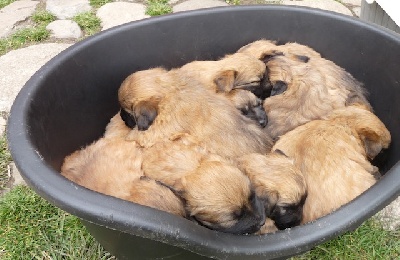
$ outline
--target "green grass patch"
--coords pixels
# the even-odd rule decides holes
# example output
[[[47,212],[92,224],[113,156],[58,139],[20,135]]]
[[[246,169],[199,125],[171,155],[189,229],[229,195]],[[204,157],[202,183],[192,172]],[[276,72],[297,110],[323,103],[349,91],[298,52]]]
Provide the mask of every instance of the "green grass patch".
[[[36,24],[41,25],[47,26],[50,23],[56,20],[56,17],[52,14],[49,12],[45,10],[38,10],[33,14],[31,18]]]
[[[9,36],[3,39],[0,39],[0,56],[11,50],[17,49],[25,46],[29,44],[34,43],[41,42],[45,40],[50,36],[50,32],[45,28],[48,24],[56,19],[56,17],[50,13],[44,10],[38,10],[33,14],[31,18],[35,25],[30,27],[20,29],[15,32]]]
[[[0,8],[2,8],[15,1],[16,0],[0,0]]]
[[[32,191],[27,186],[18,186],[2,197],[0,197],[0,259],[4,260],[23,259],[115,259],[101,247],[87,231],[77,218],[51,205]]]
[[[101,247],[87,231],[77,218],[51,205],[28,188],[24,186],[18,186],[1,198],[0,196],[0,260],[20,259],[116,259]],[[400,239],[398,233],[386,231],[374,220],[370,219],[353,232],[349,232],[336,239],[327,242],[302,255],[291,258],[293,260],[314,259],[339,260],[344,259],[348,260],[371,259],[400,259]]]
[[[90,5],[96,8],[98,8],[105,4],[112,2],[114,1],[110,0],[90,0]]]
[[[376,220],[370,218],[357,229],[355,231],[346,233],[336,239],[327,242],[317,246],[310,251],[300,256],[294,257],[291,260],[327,259],[328,260],[339,260],[344,259],[348,260],[371,259],[400,259],[400,232],[392,232],[384,230]]]
[[[90,12],[86,12],[76,15],[73,19],[81,28],[87,37],[88,36],[92,35],[100,31],[101,27],[101,20],[96,16],[94,12],[88,11]]]
[[[172,9],[171,5],[168,4],[168,0],[149,0],[148,2],[147,0],[146,14],[152,16],[157,16],[165,14],[172,13]]]
[[[240,0],[226,0],[225,2],[228,4],[233,5],[240,5]]]
[[[9,180],[8,170],[8,166],[12,160],[11,155],[8,149],[7,144],[6,136],[4,133],[0,138],[0,191],[4,189]]]
[[[50,32],[45,28],[45,25],[40,25],[42,26],[21,29],[15,32],[15,33],[8,37],[4,39],[0,39],[0,55],[2,55],[11,50],[15,49],[20,48],[30,43],[39,42],[45,40],[50,36]]]

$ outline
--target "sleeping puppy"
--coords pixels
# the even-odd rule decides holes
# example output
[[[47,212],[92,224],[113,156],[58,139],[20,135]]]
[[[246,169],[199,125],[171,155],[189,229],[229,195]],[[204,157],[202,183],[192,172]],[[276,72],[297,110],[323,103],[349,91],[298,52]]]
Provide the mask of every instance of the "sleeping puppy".
[[[277,42],[269,40],[263,39],[248,44],[240,48],[236,53],[241,53],[249,55],[256,58],[260,60],[268,59],[268,54],[272,55],[274,54],[280,53],[287,56],[293,56],[297,55],[299,59],[304,60],[302,61],[307,62],[311,59],[321,58],[321,55],[310,47],[293,42],[289,42],[282,45],[277,44]]]
[[[189,74],[183,71],[175,70],[168,73],[162,77],[155,79],[154,73],[147,71],[137,72],[130,76],[128,80],[124,82],[119,90],[119,101],[123,109],[132,115],[136,115],[138,123],[143,121],[150,122],[149,118],[156,114],[154,121],[146,131],[138,131],[137,127],[128,134],[127,139],[136,142],[142,147],[150,147],[157,142],[169,139],[177,133],[188,133],[206,145],[208,151],[229,159],[234,159],[242,155],[250,153],[265,153],[271,149],[272,141],[268,134],[257,123],[241,114],[226,97],[211,92],[206,89]],[[228,73],[223,75],[225,82],[230,82],[233,75]],[[160,70],[155,68],[155,72]]]
[[[238,160],[238,166],[249,178],[255,189],[256,194],[263,202],[267,217],[274,221],[275,226],[279,229],[286,229],[300,224],[302,219],[302,210],[307,194],[307,186],[304,178],[300,170],[294,165],[294,161],[288,157],[279,150],[275,151],[265,155],[255,153],[246,155],[242,157]],[[268,229],[264,227],[260,234],[271,232],[271,223]]]
[[[274,146],[273,151],[280,150],[293,159],[296,167],[301,170],[307,184],[307,196],[303,209],[303,216],[302,223],[306,223],[326,215],[357,197],[376,182],[375,176],[378,169],[369,162],[384,148],[388,148],[391,139],[390,134],[382,122],[366,106],[360,105],[352,105],[334,111],[323,119],[312,121],[300,126],[280,137]]]
[[[241,234],[253,233],[259,230],[265,221],[265,212],[263,206],[251,186],[250,180],[233,164],[219,156],[208,152],[205,147],[192,136],[185,134],[178,135],[167,141],[160,142],[145,150],[143,160],[143,170],[145,175],[168,186],[185,201],[185,207],[189,217],[202,225],[212,229],[228,233]]]
[[[125,141],[125,136],[131,129],[127,127],[117,114],[111,120],[106,129],[104,137],[82,149],[77,151],[66,157],[61,169],[61,174],[65,177],[74,182],[89,189],[108,195],[165,211],[179,216],[186,217],[186,213],[182,201],[168,188],[152,179],[145,177],[141,168],[143,158],[143,154],[142,150],[132,145],[132,143]]]
[[[356,80],[346,71],[332,62],[323,58],[316,52],[310,48],[296,43],[290,43],[278,46],[274,46],[274,42],[264,41],[257,41],[246,46],[239,50],[247,54],[252,54],[264,61],[267,67],[270,82],[272,87],[271,92],[271,96],[264,101],[264,108],[267,114],[268,122],[266,127],[274,139],[298,126],[315,119],[320,119],[335,110],[353,104],[362,104],[372,111],[372,109],[366,97],[366,92],[361,83]]]
[[[236,53],[228,55],[221,59],[216,61],[194,61],[186,64],[181,67],[180,70],[188,72],[203,85],[214,92],[221,93],[228,93],[234,89],[238,89],[247,90],[251,92],[261,99],[266,99],[266,86],[261,84],[263,79],[265,76],[266,69],[264,64],[258,59],[253,57],[253,56],[241,53]],[[234,77],[229,78],[233,81],[228,84],[225,83],[226,77],[219,77],[223,72],[235,73]]]
[[[261,83],[264,82],[266,68],[263,62],[250,56],[239,53],[229,55],[218,61],[194,61],[187,64],[178,69],[168,71],[162,68],[156,68],[143,71],[137,72],[127,77],[121,87],[130,85],[132,81],[136,82],[142,80],[142,83],[134,83],[143,85],[146,89],[145,91],[147,96],[137,97],[137,102],[134,109],[127,110],[121,110],[121,116],[129,127],[133,128],[137,124],[139,130],[146,130],[150,125],[156,116],[158,112],[153,110],[149,111],[145,108],[146,112],[145,115],[139,114],[136,107],[151,107],[152,102],[148,97],[158,98],[157,93],[153,93],[154,90],[162,92],[164,94],[177,88],[181,88],[184,86],[174,86],[169,79],[170,75],[175,75],[177,70],[181,71],[189,75],[199,83],[198,85],[220,95],[228,95],[233,103],[240,98],[234,98],[235,95],[242,95],[247,91],[252,91],[245,95],[253,101],[248,103],[258,103],[255,107],[249,105],[242,102],[234,103],[235,107],[241,111],[258,111],[250,116],[264,128],[267,118],[264,110],[260,104],[262,102],[255,95],[264,96],[265,89]],[[135,88],[129,87],[132,93],[126,92],[120,94],[132,100],[136,93]],[[158,85],[157,89],[149,90],[153,85]],[[147,103],[142,100],[149,100]]]

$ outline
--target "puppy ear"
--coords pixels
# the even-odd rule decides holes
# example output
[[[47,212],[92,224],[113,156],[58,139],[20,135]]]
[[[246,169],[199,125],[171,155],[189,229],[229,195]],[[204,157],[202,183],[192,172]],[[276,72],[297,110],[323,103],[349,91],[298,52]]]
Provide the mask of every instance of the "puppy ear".
[[[133,116],[122,108],[121,108],[120,112],[120,116],[121,118],[124,122],[126,126],[132,129],[136,126],[136,121],[134,117],[135,116]]]
[[[286,82],[282,81],[276,81],[276,82],[272,84],[272,88],[270,96],[273,96],[281,94],[286,91],[288,86],[287,86]]]
[[[148,101],[142,101],[140,102],[139,102],[134,111],[138,128],[138,130],[143,131],[148,129],[153,122],[157,115],[158,102]]]
[[[224,70],[226,71],[219,72],[214,80],[215,85],[216,83],[217,88],[217,92],[222,92],[227,93],[231,91],[234,87],[235,80],[238,72],[235,70]]]
[[[303,55],[294,55],[294,57],[298,60],[302,62],[306,63],[311,59],[307,56]]]
[[[390,133],[381,121],[373,114],[373,117],[367,118],[358,118],[356,126],[356,130],[360,137],[362,142],[363,142],[367,157],[372,160],[380,153],[382,149],[388,148],[391,140],[391,137]]]
[[[259,60],[264,61],[262,62],[266,63],[273,58],[277,56],[282,56],[284,55],[283,52],[282,52],[275,50],[270,50],[266,52],[265,52],[260,55]]]

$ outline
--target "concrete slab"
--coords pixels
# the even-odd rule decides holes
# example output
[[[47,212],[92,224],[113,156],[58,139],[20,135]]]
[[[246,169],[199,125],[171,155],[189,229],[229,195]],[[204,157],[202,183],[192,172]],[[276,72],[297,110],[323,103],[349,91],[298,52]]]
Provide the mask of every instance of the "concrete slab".
[[[73,17],[80,13],[86,12],[91,10],[92,7],[90,5],[89,0],[47,0],[46,3],[46,10],[53,14],[59,19],[68,19]]]
[[[353,15],[351,11],[346,7],[342,4],[334,0],[320,0],[316,1],[314,0],[301,0],[297,1],[283,0],[281,3],[284,5],[304,6],[308,7],[321,9],[335,12],[351,16]]]
[[[187,11],[192,10],[199,9],[216,7],[223,6],[229,6],[226,2],[214,0],[204,0],[200,1],[196,0],[190,0],[183,2],[174,6],[173,8],[173,12]]]
[[[144,5],[136,3],[118,2],[111,2],[113,3],[108,3],[99,8],[96,14],[97,17],[101,19],[102,30],[105,30],[115,26],[119,25],[133,21],[140,20],[151,16],[145,15],[146,8]]]
[[[58,39],[70,39],[68,38],[76,39],[80,38],[83,34],[82,31],[77,23],[71,20],[56,20],[47,25],[45,28],[51,32],[51,37],[54,37]]]
[[[39,1],[21,0],[22,1],[17,1],[10,4],[1,9],[0,10],[0,38],[7,37],[12,31],[12,30],[16,25],[18,23],[25,20],[33,14],[37,5],[39,4]]]
[[[40,67],[63,50],[70,46],[72,44],[52,43],[47,43],[43,44],[35,45],[20,49],[11,51],[0,57],[0,111],[10,112],[11,107],[14,100],[20,90],[26,82]]]
[[[399,197],[381,211],[375,216],[385,229],[388,230],[393,231],[400,230],[400,197]]]

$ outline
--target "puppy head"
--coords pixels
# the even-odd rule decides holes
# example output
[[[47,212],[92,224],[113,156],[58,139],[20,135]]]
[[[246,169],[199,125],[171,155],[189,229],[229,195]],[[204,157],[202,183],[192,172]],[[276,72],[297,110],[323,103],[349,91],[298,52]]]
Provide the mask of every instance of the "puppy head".
[[[186,217],[186,212],[182,200],[174,194],[174,192],[166,186],[161,183],[144,176],[142,176],[130,184],[130,192],[128,196],[124,199],[143,205],[165,211],[178,216]]]
[[[265,215],[264,208],[252,189],[249,179],[240,171],[237,168],[220,161],[207,160],[203,162],[197,170],[181,179],[180,188],[180,192],[185,200],[187,209],[191,216],[193,218],[201,224],[211,229],[229,233],[239,234],[254,233],[265,223]]]
[[[251,56],[241,53],[234,53],[236,54],[229,55],[218,61],[219,66],[219,70],[216,74],[214,82],[218,91],[221,92],[227,93],[233,89],[242,89],[250,91],[258,97],[265,100],[267,90],[264,85],[261,84],[265,76],[266,69],[264,64],[259,60]],[[225,76],[227,71],[235,72],[231,76],[231,80],[220,80],[220,74]]]
[[[300,59],[306,62],[311,58],[319,58],[322,56],[310,47],[293,42],[289,42],[285,44],[278,44],[277,42],[263,39],[251,43],[246,45],[242,47],[238,50],[239,53],[243,53],[254,57],[261,60],[264,60],[266,56],[272,52],[276,52],[281,53],[286,56],[295,55]]]
[[[261,127],[265,127],[267,123],[267,116],[262,105],[262,100],[256,97],[252,92],[245,90],[240,89],[236,89],[228,93],[227,96],[238,110],[240,110],[243,115],[259,123]]]
[[[264,103],[264,108],[267,114],[269,122],[267,128],[271,135],[275,138],[282,135],[298,126],[313,120],[322,118],[336,109],[341,108],[352,103],[360,102],[369,105],[362,87],[360,83],[353,78],[345,71],[333,63],[324,59],[315,60],[312,62],[305,62],[300,59],[280,55],[274,57],[267,61],[266,65],[269,71],[269,76],[272,86],[271,96]]]
[[[353,128],[357,133],[363,145],[365,152],[366,157],[371,160],[375,158],[383,149],[387,149],[389,146],[391,141],[391,137],[390,133],[381,120],[370,111],[368,106],[362,105],[353,105],[337,110],[325,118],[334,122],[344,122]]]
[[[127,77],[123,82],[118,92],[118,97],[121,107],[121,112],[120,114],[126,125],[132,128],[137,125],[139,130],[146,130],[151,125],[157,114],[158,104],[164,95],[166,91],[163,85],[163,77],[167,76],[167,70],[160,68],[150,69],[136,72]]]
[[[306,183],[302,174],[294,165],[293,161],[281,152],[277,151],[266,155],[256,154],[245,155],[239,159],[239,168],[243,170],[249,178],[253,185],[257,195],[263,202],[267,217],[271,218],[279,229],[284,229],[301,224],[302,210],[307,194],[307,188]]]

